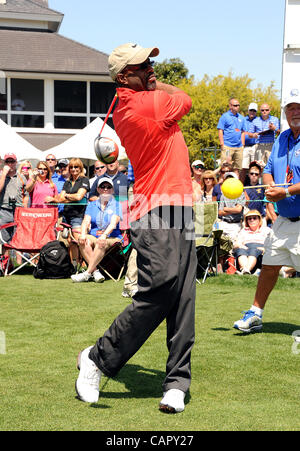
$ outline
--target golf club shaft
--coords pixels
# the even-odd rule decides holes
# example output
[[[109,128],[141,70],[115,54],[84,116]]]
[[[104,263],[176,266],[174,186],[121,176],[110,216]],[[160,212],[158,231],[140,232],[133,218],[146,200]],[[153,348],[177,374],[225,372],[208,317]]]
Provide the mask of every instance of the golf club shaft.
[[[289,186],[292,184],[290,183],[278,183],[280,184],[270,185],[258,185],[248,186],[244,186],[244,189],[255,188],[261,188],[281,186]]]
[[[106,116],[103,123],[101,130],[99,134],[100,137],[102,133],[102,132],[107,121],[112,110],[115,103],[117,99],[117,95],[116,93],[112,101]]]

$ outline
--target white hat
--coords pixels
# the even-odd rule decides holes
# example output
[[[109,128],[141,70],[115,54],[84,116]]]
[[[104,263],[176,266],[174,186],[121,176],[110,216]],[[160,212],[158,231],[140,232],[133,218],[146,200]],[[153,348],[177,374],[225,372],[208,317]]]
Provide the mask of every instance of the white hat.
[[[198,160],[196,160],[192,162],[191,166],[194,167],[192,166],[202,165],[204,169],[205,166],[203,162],[204,161]]]
[[[157,56],[159,53],[159,49],[155,47],[149,48],[144,48],[137,44],[130,43],[126,43],[114,49],[110,55],[108,61],[109,71],[112,79],[116,80],[117,75],[128,65],[135,65],[143,63],[148,58]]]
[[[238,177],[236,173],[232,172],[227,172],[224,176],[224,180],[229,177],[232,177],[238,179]]]
[[[285,108],[287,105],[291,103],[295,103],[300,104],[300,93],[299,89],[295,88],[293,89],[292,89],[287,97],[283,99],[282,103],[282,107]]]
[[[97,189],[101,184],[105,182],[109,183],[112,187],[114,186],[113,183],[112,179],[106,176],[101,177],[98,181],[97,186]]]
[[[250,103],[248,109],[249,110],[253,110],[257,111],[258,109],[258,105],[255,103]]]

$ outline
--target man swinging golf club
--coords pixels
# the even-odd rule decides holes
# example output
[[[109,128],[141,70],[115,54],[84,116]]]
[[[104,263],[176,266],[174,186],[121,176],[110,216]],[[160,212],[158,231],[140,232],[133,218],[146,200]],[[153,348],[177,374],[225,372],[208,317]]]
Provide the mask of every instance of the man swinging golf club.
[[[118,104],[113,115],[114,126],[132,164],[135,176],[134,195],[131,214],[131,234],[133,246],[137,252],[138,280],[138,291],[134,296],[133,302],[120,314],[96,344],[82,351],[78,356],[79,376],[76,382],[76,390],[80,399],[87,402],[97,402],[99,395],[99,385],[101,374],[113,378],[165,318],[167,325],[167,345],[169,354],[166,366],[166,376],[163,382],[163,397],[159,406],[160,410],[173,413],[184,411],[184,399],[191,383],[191,352],[194,342],[194,316],[196,256],[194,243],[191,237],[193,231],[192,210],[192,187],[188,151],[177,122],[191,109],[191,100],[186,93],[175,87],[157,81],[149,58],[159,55],[159,48],[143,48],[137,44],[127,43],[116,48],[109,57],[109,68],[112,79],[117,83]]]

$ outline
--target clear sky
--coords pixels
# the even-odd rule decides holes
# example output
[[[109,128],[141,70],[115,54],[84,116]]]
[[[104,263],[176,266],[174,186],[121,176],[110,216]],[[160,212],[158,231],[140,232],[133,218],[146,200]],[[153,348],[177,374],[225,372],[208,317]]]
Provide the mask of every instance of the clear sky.
[[[253,80],[252,87],[262,84],[266,88],[273,80],[280,95],[285,3],[285,0],[205,0],[152,0],[148,1],[134,0],[127,1],[115,0],[49,0],[49,7],[65,15],[59,33],[70,38],[108,54],[118,45],[128,42],[135,42],[143,46],[158,46],[161,54],[155,60],[161,62],[165,59],[180,58],[188,69],[190,75],[194,75],[196,80],[201,80],[204,75],[215,76],[220,74],[227,75],[230,70],[235,76],[248,74]]]

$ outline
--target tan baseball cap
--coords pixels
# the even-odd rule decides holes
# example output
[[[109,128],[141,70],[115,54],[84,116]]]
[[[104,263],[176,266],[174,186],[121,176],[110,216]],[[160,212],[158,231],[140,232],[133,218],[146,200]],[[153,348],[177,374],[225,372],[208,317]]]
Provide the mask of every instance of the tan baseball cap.
[[[113,50],[108,59],[109,71],[112,79],[115,80],[118,74],[128,65],[133,65],[142,63],[150,57],[156,57],[159,53],[159,49],[155,47],[148,48],[144,48],[137,44],[131,43],[128,43],[121,45]]]

